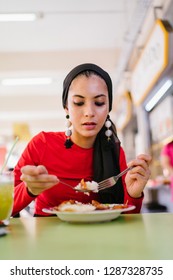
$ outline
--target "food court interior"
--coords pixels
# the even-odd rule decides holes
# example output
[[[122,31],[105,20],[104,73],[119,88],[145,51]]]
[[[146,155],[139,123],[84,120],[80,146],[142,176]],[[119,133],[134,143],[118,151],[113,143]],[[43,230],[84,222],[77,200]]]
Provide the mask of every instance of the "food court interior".
[[[61,106],[62,83],[67,73],[78,64],[86,62],[96,63],[109,72],[113,82],[113,92],[114,96],[113,109],[110,115],[116,126],[121,143],[126,153],[127,162],[140,153],[148,153],[152,155],[151,170],[151,177],[144,191],[145,197],[143,203],[142,212],[173,212],[173,202],[171,198],[171,190],[169,178],[166,177],[161,166],[160,159],[162,147],[167,143],[173,140],[173,19],[173,0],[122,0],[89,0],[85,2],[78,0],[41,1],[27,0],[0,1],[0,31],[1,36],[0,55],[0,166],[2,166],[15,137],[19,136],[19,140],[8,162],[8,168],[13,169],[20,155],[30,139],[40,131],[59,131],[65,129],[65,114]],[[24,13],[24,21],[5,19],[7,12],[12,16],[16,13],[20,16]],[[32,214],[32,204],[22,215]],[[29,15],[33,17],[34,21],[26,21]]]

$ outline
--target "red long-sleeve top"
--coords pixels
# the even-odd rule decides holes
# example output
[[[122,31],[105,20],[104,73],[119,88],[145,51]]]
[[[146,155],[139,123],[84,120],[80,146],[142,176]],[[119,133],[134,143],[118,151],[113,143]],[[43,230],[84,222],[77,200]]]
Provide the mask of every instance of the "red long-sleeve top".
[[[60,183],[45,191],[36,197],[31,196],[28,192],[25,183],[20,180],[21,172],[21,167],[28,165],[44,165],[47,169],[49,174],[56,175],[61,180],[74,186],[75,186],[80,182],[83,177],[85,181],[91,181],[93,178],[93,148],[85,149],[73,144],[69,150],[64,147],[65,137],[64,132],[41,132],[32,139],[27,146],[21,156],[14,170],[15,178],[14,203],[13,211],[12,215],[15,215],[23,209],[35,199],[35,214],[46,216],[49,214],[43,213],[42,209],[56,206],[66,200],[73,199],[85,203],[89,203],[92,199],[99,200],[97,193],[91,193],[87,195],[83,193],[77,192],[70,188]],[[136,206],[134,213],[140,212],[142,202],[142,198],[131,198],[127,192],[125,181],[125,174],[122,179],[124,190],[124,203],[128,202],[128,204]],[[124,152],[121,146],[120,151],[120,171],[124,170],[127,166]]]

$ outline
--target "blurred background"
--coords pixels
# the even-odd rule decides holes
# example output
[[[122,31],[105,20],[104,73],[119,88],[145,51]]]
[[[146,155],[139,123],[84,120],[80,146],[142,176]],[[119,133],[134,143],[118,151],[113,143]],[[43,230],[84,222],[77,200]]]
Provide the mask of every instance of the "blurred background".
[[[9,168],[13,168],[26,145],[31,138],[40,131],[59,131],[65,129],[65,114],[62,108],[61,100],[63,79],[72,68],[81,63],[89,62],[98,64],[106,70],[112,77],[114,100],[111,118],[115,122],[122,145],[126,153],[127,161],[133,158],[139,153],[145,152],[151,154],[153,158],[151,168],[152,174],[146,194],[146,205],[157,202],[155,210],[172,211],[172,203],[170,197],[170,183],[164,176],[160,160],[161,151],[164,145],[173,140],[173,89],[172,85],[173,79],[173,17],[173,0],[89,0],[85,1],[77,0],[0,0],[0,129],[0,166],[17,135],[20,140],[9,162]],[[154,210],[151,206],[143,211]]]

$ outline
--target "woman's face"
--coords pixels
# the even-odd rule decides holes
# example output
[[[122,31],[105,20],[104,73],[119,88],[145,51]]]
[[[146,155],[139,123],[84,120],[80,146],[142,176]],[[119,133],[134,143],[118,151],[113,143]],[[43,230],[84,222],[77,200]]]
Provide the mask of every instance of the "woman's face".
[[[73,126],[72,133],[72,139],[76,144],[85,145],[86,141],[90,142],[89,146],[92,146],[98,133],[104,124],[106,119],[109,112],[109,106],[108,91],[106,83],[103,79],[96,75],[92,75],[88,77],[84,75],[80,75],[74,79],[71,84],[69,90],[67,102],[67,107],[66,111],[70,118],[70,120]]]

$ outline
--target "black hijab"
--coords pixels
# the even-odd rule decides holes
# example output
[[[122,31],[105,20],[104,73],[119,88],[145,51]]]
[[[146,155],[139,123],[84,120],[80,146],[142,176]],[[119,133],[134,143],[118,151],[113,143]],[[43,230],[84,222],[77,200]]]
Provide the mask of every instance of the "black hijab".
[[[80,73],[88,71],[92,71],[99,75],[100,77],[104,79],[108,88],[109,102],[109,111],[111,111],[112,107],[112,82],[110,77],[109,74],[100,67],[94,64],[88,63],[84,64],[82,64],[77,66],[71,70],[64,80],[63,85],[63,94],[62,99],[63,107],[65,108],[68,95],[68,91],[71,84],[71,83],[75,77],[79,75]]]
[[[95,141],[94,146],[94,157],[93,161],[94,169],[94,178],[93,176],[94,181],[99,182],[105,179],[118,174],[120,171],[119,162],[120,146],[120,142],[117,136],[115,125],[111,122],[112,124],[111,129],[113,133],[109,142],[105,134],[106,128],[104,125],[98,134]],[[74,78],[80,74],[87,71],[96,73],[99,76],[104,80],[106,84],[108,89],[109,105],[109,113],[112,108],[112,82],[109,74],[100,67],[94,64],[88,63],[82,64],[77,66],[71,70],[64,80],[63,85],[63,91],[62,100],[63,106],[65,109],[68,95],[69,88]],[[124,192],[121,177],[118,182],[112,187],[108,189],[99,192],[100,202],[105,203],[124,203]]]

